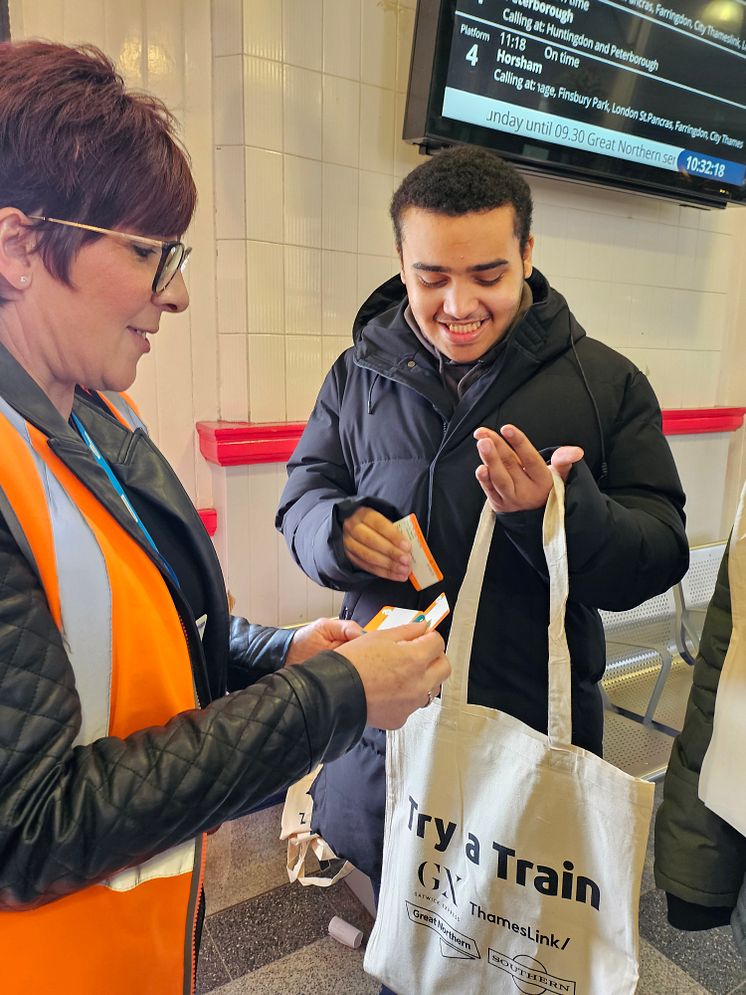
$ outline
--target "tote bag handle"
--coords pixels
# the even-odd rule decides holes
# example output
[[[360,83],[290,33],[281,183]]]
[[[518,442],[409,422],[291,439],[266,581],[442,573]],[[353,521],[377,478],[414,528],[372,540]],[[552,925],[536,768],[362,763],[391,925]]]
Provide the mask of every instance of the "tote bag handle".
[[[543,520],[543,546],[548,568],[550,597],[548,635],[549,661],[548,733],[551,746],[561,749],[570,745],[572,736],[570,655],[564,625],[569,586],[566,541],[564,526],[564,482],[552,471],[553,486],[548,497]],[[474,632],[487,560],[494,530],[495,514],[486,501],[480,518],[466,571],[457,600],[447,650],[453,673],[443,688],[442,708],[461,707],[467,704],[469,670]],[[492,610],[499,611],[501,606],[495,605]]]
[[[736,554],[737,545],[746,541],[746,484],[744,484],[740,497],[735,519],[729,542],[729,555],[728,570],[729,586],[731,594],[731,613],[733,628],[742,628],[746,619],[746,564],[746,557]]]

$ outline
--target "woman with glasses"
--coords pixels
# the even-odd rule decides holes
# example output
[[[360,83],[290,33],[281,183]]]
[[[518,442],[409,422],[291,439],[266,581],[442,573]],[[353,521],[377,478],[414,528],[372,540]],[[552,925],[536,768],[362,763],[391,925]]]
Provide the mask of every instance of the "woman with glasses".
[[[449,671],[440,637],[420,624],[361,638],[353,622],[321,620],[291,634],[231,616],[215,551],[175,474],[150,439],[126,391],[162,320],[189,306],[182,270],[189,251],[181,241],[197,199],[187,157],[174,138],[172,117],[158,100],[128,93],[109,60],[99,50],[31,42],[0,45],[0,955],[2,992],[167,995],[191,991],[199,929],[205,832],[247,811],[315,766],[348,750],[368,724],[394,728],[427,702]]]

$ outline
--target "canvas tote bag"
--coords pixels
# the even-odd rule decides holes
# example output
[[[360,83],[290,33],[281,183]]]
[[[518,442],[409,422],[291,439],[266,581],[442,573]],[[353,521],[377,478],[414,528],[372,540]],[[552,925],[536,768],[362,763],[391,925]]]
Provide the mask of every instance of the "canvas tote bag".
[[[637,983],[639,891],[654,794],[654,785],[635,779],[571,743],[570,658],[563,624],[568,583],[564,519],[564,485],[556,475],[544,515],[544,544],[550,579],[549,661],[549,735],[541,734],[506,713],[467,703],[468,672],[474,626],[495,515],[485,504],[455,612],[447,653],[454,670],[439,699],[414,713],[403,728],[387,735],[387,790],[382,883],[378,913],[365,958],[365,969],[401,995],[450,995],[571,993],[575,995],[632,995]]]
[[[287,788],[282,814],[280,840],[287,840],[286,868],[290,882],[298,881],[305,886],[329,887],[350,873],[352,865],[346,861],[335,873],[324,876],[318,870],[324,871],[326,863],[337,859],[335,854],[321,836],[311,831],[311,819],[313,800],[308,792],[321,769],[321,764],[304,777]],[[311,856],[315,858],[315,871],[311,869]]]
[[[732,632],[716,695],[712,738],[702,763],[697,793],[704,804],[732,826],[742,835],[746,836],[746,794],[744,787],[743,757],[746,753],[746,726],[743,719],[746,711],[746,484],[741,493],[737,514],[729,545],[728,575],[731,601]]]

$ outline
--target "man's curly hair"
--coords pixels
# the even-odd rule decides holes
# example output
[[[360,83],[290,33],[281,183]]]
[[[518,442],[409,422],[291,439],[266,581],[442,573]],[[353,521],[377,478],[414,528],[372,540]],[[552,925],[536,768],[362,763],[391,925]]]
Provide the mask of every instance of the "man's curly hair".
[[[394,194],[390,206],[390,213],[394,228],[397,250],[401,252],[402,238],[402,218],[407,208],[417,208],[451,216],[459,216],[467,213],[488,211],[509,204],[513,206],[515,214],[515,233],[523,254],[530,234],[532,215],[532,198],[529,186],[515,168],[494,154],[483,149],[469,146],[458,146],[441,151],[411,171],[404,179]]]

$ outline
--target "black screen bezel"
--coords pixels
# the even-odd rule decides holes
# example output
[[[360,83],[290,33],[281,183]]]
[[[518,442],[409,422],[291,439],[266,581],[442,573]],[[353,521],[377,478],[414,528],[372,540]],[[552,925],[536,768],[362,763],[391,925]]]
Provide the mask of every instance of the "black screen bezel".
[[[746,183],[738,190],[726,187],[711,179],[669,172],[639,163],[627,162],[587,151],[565,147],[470,124],[443,117],[441,113],[446,82],[457,0],[418,0],[405,113],[404,140],[419,145],[428,153],[453,144],[477,145],[491,150],[528,171],[676,199],[681,202],[717,207],[746,202]],[[526,155],[526,145],[534,146],[540,155]]]

